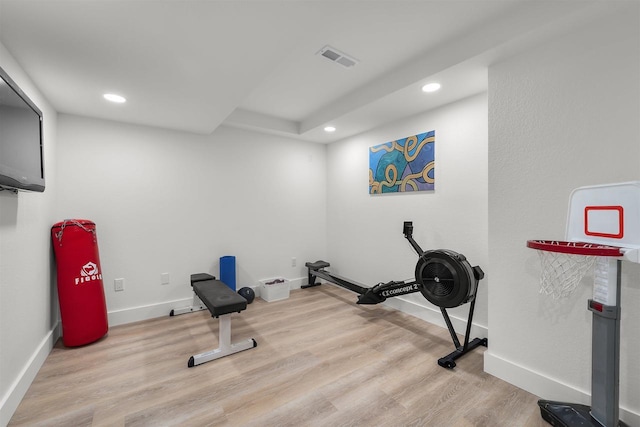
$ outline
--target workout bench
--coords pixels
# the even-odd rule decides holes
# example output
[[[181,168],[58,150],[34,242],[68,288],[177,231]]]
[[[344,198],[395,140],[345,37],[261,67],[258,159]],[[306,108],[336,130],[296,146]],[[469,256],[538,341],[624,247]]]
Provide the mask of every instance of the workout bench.
[[[246,299],[239,295],[228,287],[224,283],[205,273],[200,273],[191,275],[191,284],[194,292],[200,300],[204,303],[211,313],[213,318],[219,318],[219,348],[192,356],[191,356],[188,362],[188,367],[193,367],[225,356],[256,347],[258,343],[253,339],[249,339],[235,343],[231,343],[231,314],[235,312],[240,312],[246,309],[247,305]]]

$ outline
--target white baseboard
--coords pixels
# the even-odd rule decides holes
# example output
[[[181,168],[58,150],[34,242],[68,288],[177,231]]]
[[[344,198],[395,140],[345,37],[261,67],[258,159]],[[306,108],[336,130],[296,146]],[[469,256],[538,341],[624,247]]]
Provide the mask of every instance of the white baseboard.
[[[299,278],[289,279],[290,289],[290,290],[299,289],[300,289],[303,283],[305,283],[309,279],[306,277],[302,277],[304,278]]]
[[[109,326],[116,326],[139,321],[146,320],[159,317],[168,316],[171,310],[191,306],[193,301],[192,297],[166,302],[128,308],[120,310],[109,311],[108,316]],[[290,290],[299,289],[306,278],[297,278],[295,279],[289,279]],[[259,285],[250,286],[254,291],[256,297],[259,297]]]
[[[289,290],[291,290],[300,289],[302,284],[306,283],[307,277],[305,277],[301,278],[287,279],[289,283]],[[261,297],[260,292],[261,286],[257,285],[253,286],[250,286],[254,291],[256,297]]]
[[[108,318],[109,326],[116,326],[139,321],[146,320],[159,317],[168,316],[171,310],[191,306],[193,301],[192,297],[166,302],[128,308],[120,310],[108,311]],[[290,290],[300,289],[301,285],[306,278],[301,278],[289,279]],[[259,285],[250,286],[254,291],[256,297],[259,297]]]
[[[108,312],[108,316],[109,326],[116,326],[149,319],[166,316],[169,316],[172,309],[176,309],[192,305],[193,298],[187,298],[185,299],[175,300],[166,302],[134,307],[120,310],[116,310]]]
[[[428,322],[446,328],[446,326],[441,311],[433,306],[428,306],[404,299],[401,297],[395,297],[386,300],[383,304]],[[458,334],[464,334],[467,326],[467,319],[454,316],[449,313],[452,324]],[[483,338],[488,336],[488,331],[487,327],[473,323],[471,330],[471,336]]]
[[[9,388],[8,392],[4,395],[0,401],[0,426],[6,426],[9,422],[29,388],[43,364],[61,335],[60,322],[43,338],[40,344],[22,369],[13,383]]]
[[[590,396],[589,392],[577,389],[569,385],[565,384],[519,365],[498,356],[492,354],[489,345],[489,349],[484,354],[484,370],[488,373],[518,387],[544,399],[590,405]],[[636,413],[621,406],[620,409],[620,419],[625,422],[628,426],[640,426],[640,414]]]

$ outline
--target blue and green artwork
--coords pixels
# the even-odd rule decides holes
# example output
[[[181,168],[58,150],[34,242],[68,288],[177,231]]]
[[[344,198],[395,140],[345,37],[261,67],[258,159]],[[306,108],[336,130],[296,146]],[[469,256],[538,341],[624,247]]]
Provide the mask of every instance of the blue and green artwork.
[[[435,131],[430,131],[405,138],[370,147],[369,152],[370,161],[369,174],[369,193],[372,194],[434,190],[435,176],[434,155]]]

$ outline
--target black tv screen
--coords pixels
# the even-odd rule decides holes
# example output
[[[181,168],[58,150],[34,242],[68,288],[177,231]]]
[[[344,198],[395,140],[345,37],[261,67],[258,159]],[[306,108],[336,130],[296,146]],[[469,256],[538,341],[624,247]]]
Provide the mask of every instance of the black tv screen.
[[[42,112],[23,92],[1,67],[0,69],[0,187],[4,189],[43,192],[45,188],[44,165],[42,143]]]

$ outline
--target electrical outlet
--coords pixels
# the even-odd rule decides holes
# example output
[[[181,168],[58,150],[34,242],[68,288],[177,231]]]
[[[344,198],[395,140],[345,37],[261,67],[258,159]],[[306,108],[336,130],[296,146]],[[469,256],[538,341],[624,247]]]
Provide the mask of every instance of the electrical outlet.
[[[125,278],[119,278],[114,280],[114,291],[124,291]]]
[[[168,285],[170,282],[170,277],[169,273],[162,273],[161,276],[161,285]]]
[[[292,267],[296,267],[297,263],[297,261],[296,257],[292,257],[291,260],[291,265]]]

